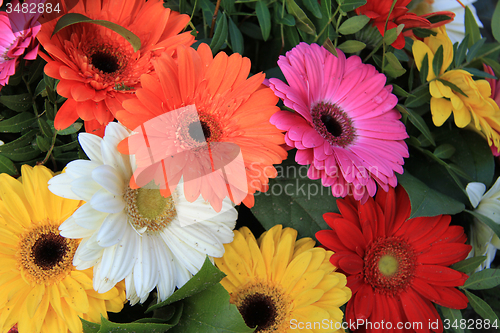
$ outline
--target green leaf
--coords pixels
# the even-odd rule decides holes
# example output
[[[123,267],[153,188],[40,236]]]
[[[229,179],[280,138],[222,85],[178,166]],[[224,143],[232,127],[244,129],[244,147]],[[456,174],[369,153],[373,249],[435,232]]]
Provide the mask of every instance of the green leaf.
[[[36,144],[41,151],[43,152],[47,152],[50,148],[50,143],[46,138],[41,136],[37,136],[36,139]]]
[[[320,12],[320,7],[317,0],[304,0],[302,1],[304,5],[316,18],[321,19],[322,17],[321,10]]]
[[[410,96],[406,99],[405,104],[406,107],[413,108],[418,107],[425,104],[430,102],[430,98],[431,98],[428,85],[422,85],[414,91],[413,90],[412,96]]]
[[[324,42],[322,46],[326,49],[331,53],[337,57],[338,57],[338,54],[336,49],[332,42],[328,37]]]
[[[35,146],[29,145],[31,146],[22,147],[14,149],[10,151],[3,152],[3,155],[16,162],[23,162],[25,161],[34,159],[40,155],[41,151],[37,148],[33,147]]]
[[[472,74],[476,77],[483,78],[497,79],[498,78],[490,74],[475,68],[464,67],[462,69]]]
[[[450,87],[452,90],[461,94],[466,97],[468,97],[459,87],[452,83],[448,81],[441,79],[436,79],[440,82],[446,86]]]
[[[146,312],[147,313],[159,308],[199,293],[204,290],[217,284],[221,280],[225,277],[225,274],[216,268],[210,261],[207,256],[202,267],[199,272],[192,277],[188,282],[163,302],[154,305],[148,308]]]
[[[412,96],[402,88],[399,86],[393,83],[390,84],[393,86],[393,92],[395,95],[407,98],[407,97]]]
[[[476,56],[481,47],[483,46],[486,41],[486,38],[482,38],[472,45],[469,49],[466,56],[467,62],[471,62]]]
[[[462,314],[460,310],[447,308],[448,307],[439,306],[439,309],[440,308],[444,318],[448,319],[452,324],[456,319],[459,323],[461,319],[462,321]],[[459,333],[463,333],[464,331],[459,325],[455,326],[456,327],[450,326],[450,327],[454,332]]]
[[[83,333],[98,333],[100,329],[100,325],[86,320],[81,318],[80,319],[82,323]]]
[[[162,333],[167,331],[176,325],[175,324],[157,323],[115,323],[108,320],[101,315],[101,327],[99,332],[104,333],[104,332],[109,333],[129,332],[130,333],[151,333],[153,332],[158,333]]]
[[[277,224],[281,224],[285,227],[292,227],[298,231],[299,238],[306,237],[314,237],[317,231],[328,228],[326,223],[323,218],[323,214],[327,212],[338,212],[331,189],[323,186],[320,180],[312,180],[307,177],[307,173],[308,167],[297,165],[295,161],[295,153],[290,151],[287,160],[276,166],[278,174],[276,178],[270,180],[268,192],[257,192],[255,195],[255,204],[251,211],[265,229],[269,229]]]
[[[0,98],[0,103],[4,104],[6,107],[14,111],[19,112],[23,112],[28,110],[31,109],[32,105],[32,99],[30,94],[28,93],[23,93],[25,94],[15,95],[1,95]]]
[[[3,152],[12,152],[14,149],[24,147],[30,144],[31,142],[35,137],[39,130],[33,129],[20,137],[14,140],[2,145],[0,145],[0,153]]]
[[[346,12],[352,11],[357,8],[366,4],[368,2],[365,0],[346,0],[341,4],[340,8],[342,11],[348,13]]]
[[[498,321],[498,317],[488,304],[483,300],[477,296],[467,290],[464,291],[466,295],[469,300],[469,302],[472,307],[476,312],[478,314],[484,319],[489,319],[491,323],[492,322]]]
[[[388,51],[385,55],[388,63],[387,64],[384,68],[384,72],[391,76],[391,77],[396,78],[404,74],[406,71],[402,66],[401,64],[394,54]]]
[[[355,53],[362,50],[366,47],[366,44],[362,42],[355,40],[347,40],[338,46],[339,49],[346,53]]]
[[[428,54],[425,54],[424,58],[423,58],[419,73],[420,80],[422,84],[425,84],[427,81],[429,66]]]
[[[229,302],[230,296],[221,284],[217,283],[209,288],[182,301],[184,307],[183,312],[178,324],[169,331],[169,333],[184,333],[188,332],[211,333],[217,333],[221,332],[228,333],[245,333],[255,331],[252,328],[248,328],[235,305]]]
[[[451,266],[452,269],[468,274],[472,273],[473,272],[486,260],[486,256],[478,256],[470,258],[461,261]]]
[[[434,56],[432,65],[433,67],[433,71],[436,77],[438,75],[439,77],[443,62],[443,47],[444,46],[440,45],[437,50]]]
[[[66,129],[57,131],[57,135],[68,135],[76,133],[82,128],[83,124],[79,122],[75,122],[67,128]]]
[[[262,34],[264,41],[266,41],[269,37],[271,29],[271,19],[270,12],[265,1],[258,1],[256,4],[256,12],[258,21],[261,28]]]
[[[432,24],[437,23],[443,21],[450,20],[451,18],[450,16],[446,15],[430,15],[432,16],[427,16],[426,19]]]
[[[295,18],[290,14],[285,14],[283,18],[279,17],[278,16],[277,22],[278,24],[282,24],[288,26],[295,26]]]
[[[216,27],[210,46],[211,49],[213,54],[215,55],[219,50],[224,43],[227,38],[228,34],[228,29],[227,18],[225,13],[224,13],[217,19],[216,23]]]
[[[433,153],[435,156],[441,159],[449,159],[455,153],[456,149],[455,147],[454,147],[450,144],[442,144],[435,149]]]
[[[5,120],[0,121],[0,133],[16,133],[28,128],[33,125],[36,121],[36,116],[28,112],[24,112]]]
[[[316,35],[316,30],[314,25],[304,12],[296,3],[294,0],[286,0],[286,6],[289,13],[294,16],[296,20],[296,24],[297,28],[306,33],[312,35]]]
[[[397,38],[398,37],[397,28],[393,28],[388,30],[384,33],[384,35],[383,40],[386,45],[391,45]]]
[[[468,5],[465,9],[465,33],[466,35],[470,35],[470,38],[468,43],[468,47],[470,47],[481,39],[481,37],[479,27]]]
[[[410,109],[399,104],[395,106],[399,111],[408,115],[408,119],[410,119],[410,121],[434,147],[436,144],[429,128],[422,117],[417,113]]]
[[[437,34],[438,33],[429,29],[421,28],[413,28],[412,30],[415,36],[419,38],[425,38],[431,36],[436,36]]]
[[[500,2],[497,2],[491,21],[491,26],[493,37],[494,37],[496,41],[500,43]]]
[[[354,16],[348,19],[342,23],[338,30],[338,32],[344,35],[352,34],[357,32],[363,28],[370,20],[366,15],[361,15],[357,16]]]
[[[488,217],[475,211],[464,210],[467,212],[472,215],[492,229],[495,234],[499,237],[500,237],[500,224],[497,223]]]
[[[19,173],[13,162],[8,158],[4,156],[0,153],[0,173],[6,173],[12,176],[15,176],[19,174]]]
[[[34,93],[34,97],[36,97],[41,94],[44,96],[46,96],[42,94],[45,93],[46,95],[46,84],[44,80],[40,80],[40,82],[38,83]]]
[[[44,70],[45,64],[46,66],[46,61],[40,57],[37,57],[34,63],[32,63],[29,67],[29,71],[30,73],[28,79],[28,84],[32,84],[34,81],[39,79],[39,78],[42,74]]]
[[[402,175],[397,174],[398,182],[404,187],[410,198],[412,208],[410,218],[421,217],[430,217],[445,214],[453,215],[463,211],[466,208],[464,204],[430,188],[424,183],[410,174],[406,169]]]
[[[460,44],[457,49],[457,51],[455,54],[455,67],[459,67],[465,59],[467,50],[468,48],[468,42],[470,38],[469,35],[466,35]]]
[[[473,274],[467,279],[462,288],[470,289],[475,290],[479,290],[490,289],[500,285],[500,269],[485,269],[480,271]]]
[[[141,47],[141,42],[140,38],[128,30],[121,26],[115,23],[109,21],[103,20],[93,20],[81,14],[75,13],[69,13],[62,16],[58,21],[52,34],[52,36],[64,28],[71,25],[84,22],[96,24],[107,28],[117,33],[126,39],[132,46],[136,53]]]
[[[243,54],[244,50],[244,43],[242,34],[236,25],[233,21],[232,18],[229,18],[229,35],[233,52],[241,54]]]

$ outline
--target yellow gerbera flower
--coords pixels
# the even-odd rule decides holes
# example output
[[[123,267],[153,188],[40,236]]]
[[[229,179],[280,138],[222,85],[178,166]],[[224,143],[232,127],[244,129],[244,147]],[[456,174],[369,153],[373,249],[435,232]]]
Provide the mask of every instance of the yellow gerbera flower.
[[[0,175],[0,332],[5,333],[16,324],[20,333],[33,333],[44,332],[51,333],[65,332],[82,333],[82,325],[79,317],[94,322],[100,322],[101,315],[107,317],[106,311],[119,312],[123,307],[125,300],[124,283],[105,293],[99,294],[92,289],[92,270],[76,271],[71,262],[80,241],[64,238],[59,235],[59,225],[71,215],[83,202],[59,197],[49,192],[47,182],[54,176],[50,170],[42,166],[31,167],[24,165],[22,169],[22,180],[17,180],[5,174]]]
[[[435,30],[438,35],[427,37],[423,42],[415,39],[412,49],[417,67],[420,71],[424,56],[428,55],[428,72],[427,79],[431,96],[430,107],[434,124],[439,127],[448,119],[453,111],[455,124],[461,129],[474,122],[472,128],[481,133],[486,137],[490,146],[494,145],[500,150],[500,109],[494,100],[490,98],[491,88],[487,80],[472,80],[472,74],[464,70],[457,69],[446,71],[453,59],[453,47],[444,27],[440,27]],[[443,64],[437,77],[434,72],[432,64],[435,54],[441,45],[443,49]],[[456,90],[453,86],[459,87]],[[446,82],[452,83],[447,85]]]
[[[234,233],[234,242],[225,245],[225,253],[223,257],[214,259],[216,264],[227,276],[220,282],[231,295],[230,301],[237,306],[248,327],[257,327],[256,332],[330,332],[343,331],[341,327],[343,314],[339,307],[347,302],[351,296],[351,291],[346,286],[346,278],[343,274],[335,272],[336,268],[329,261],[333,252],[314,247],[315,243],[311,238],[303,238],[296,241],[297,231],[290,228],[282,229],[282,225],[276,225],[260,237],[258,242],[249,229],[244,227]]]

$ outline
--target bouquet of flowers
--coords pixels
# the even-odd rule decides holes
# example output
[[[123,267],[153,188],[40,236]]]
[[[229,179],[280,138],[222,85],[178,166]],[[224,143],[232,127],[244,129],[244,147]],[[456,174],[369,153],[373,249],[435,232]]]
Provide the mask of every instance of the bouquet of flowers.
[[[0,333],[209,332],[496,332],[500,324],[500,270],[495,255],[500,246],[500,122],[500,5],[486,0],[55,0],[0,1]]]

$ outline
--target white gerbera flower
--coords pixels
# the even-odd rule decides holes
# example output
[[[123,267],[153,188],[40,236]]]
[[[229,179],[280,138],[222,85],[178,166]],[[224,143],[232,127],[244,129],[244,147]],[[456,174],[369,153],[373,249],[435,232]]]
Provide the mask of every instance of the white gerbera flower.
[[[486,187],[483,183],[472,182],[467,185],[466,190],[470,201],[476,212],[489,218],[500,225],[500,176],[489,191],[485,193]],[[495,257],[497,249],[500,249],[500,240],[490,227],[474,217],[474,222],[471,226],[470,242],[473,247],[469,256],[486,256],[486,259],[478,269],[490,268],[491,263]]]
[[[475,7],[472,4],[478,0],[459,0],[461,1],[453,0],[424,0],[419,3],[413,11],[420,15],[423,14],[444,11],[449,11],[455,13],[455,17],[454,20],[446,25],[446,30],[449,37],[453,44],[456,42],[461,42],[465,36],[465,8],[460,3],[460,1],[463,5],[469,7],[479,27],[483,27],[482,23],[478,18]]]
[[[61,235],[70,238],[83,238],[74,256],[74,264],[79,270],[94,266],[94,289],[101,293],[109,290],[117,283],[125,278],[127,297],[133,304],[145,301],[152,290],[157,287],[159,301],[163,301],[173,293],[175,287],[181,287],[200,269],[207,255],[211,257],[222,257],[224,250],[223,244],[232,242],[237,213],[229,199],[224,200],[219,214],[201,198],[192,203],[186,201],[181,185],[168,199],[162,196],[159,189],[152,186],[148,188],[131,189],[129,185],[135,166],[134,161],[117,151],[117,144],[131,133],[119,123],[111,123],[107,126],[104,138],[85,133],[80,134],[79,141],[90,160],[77,160],[69,163],[66,172],[51,179],[48,187],[53,193],[66,198],[83,200],[87,202],[60,226]]]

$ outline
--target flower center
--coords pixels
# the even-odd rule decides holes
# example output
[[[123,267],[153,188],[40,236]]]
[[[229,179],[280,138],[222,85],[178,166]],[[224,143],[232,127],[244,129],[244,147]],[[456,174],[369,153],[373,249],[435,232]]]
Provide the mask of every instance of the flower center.
[[[171,196],[166,198],[162,196],[159,189],[150,189],[146,188],[132,189],[129,186],[125,192],[124,197],[126,204],[126,212],[133,227],[141,234],[145,232],[152,234],[157,233],[162,230],[176,217],[177,213],[175,207],[174,201]]]
[[[350,144],[356,137],[352,121],[348,116],[347,113],[340,109],[338,106],[321,102],[314,107],[311,113],[315,130],[326,140],[332,145],[344,148]]]
[[[222,131],[217,120],[210,114],[194,112],[190,110],[179,114],[180,123],[177,132],[177,137],[179,140],[180,146],[185,150],[207,148],[207,143],[214,142],[218,142],[218,141],[222,135]]]
[[[386,294],[397,295],[400,291],[405,289],[412,280],[414,275],[416,263],[416,256],[411,246],[402,237],[391,237],[387,238],[380,238],[371,243],[367,248],[364,260],[365,268],[365,279],[377,292]]]
[[[112,73],[116,72],[119,68],[118,60],[116,56],[112,54],[107,53],[100,51],[98,51],[90,56],[91,64],[96,68],[101,71],[105,73]]]
[[[283,292],[280,287],[269,285],[269,282],[258,282],[258,281],[247,285],[235,292],[231,297],[231,303],[236,305],[248,327],[257,327],[256,332],[284,332],[288,327],[290,310],[292,302],[288,295]]]
[[[17,255],[20,266],[27,274],[24,275],[31,281],[40,284],[51,284],[60,281],[71,271],[73,267],[72,263],[73,257],[79,242],[78,240],[65,238],[59,235],[58,226],[52,225],[45,225],[36,227],[20,237],[19,248]]]

